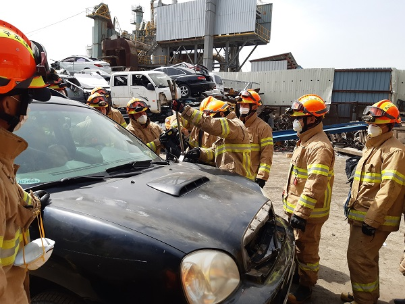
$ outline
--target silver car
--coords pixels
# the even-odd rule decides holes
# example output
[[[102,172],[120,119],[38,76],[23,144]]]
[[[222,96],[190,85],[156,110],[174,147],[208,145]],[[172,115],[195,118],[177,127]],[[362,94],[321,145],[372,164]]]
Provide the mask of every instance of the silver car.
[[[111,73],[111,68],[109,63],[98,59],[86,56],[82,56],[74,55],[76,56],[71,56],[61,60],[58,63],[60,69],[64,69],[70,73],[80,72],[85,69],[99,69],[108,73]]]

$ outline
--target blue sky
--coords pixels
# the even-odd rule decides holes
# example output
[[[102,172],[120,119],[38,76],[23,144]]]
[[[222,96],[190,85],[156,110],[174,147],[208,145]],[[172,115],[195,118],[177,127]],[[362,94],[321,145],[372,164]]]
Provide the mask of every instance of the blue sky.
[[[273,3],[271,42],[265,46],[259,46],[249,59],[254,59],[288,52],[292,53],[298,64],[305,68],[357,68],[390,67],[405,70],[405,55],[404,28],[405,0],[342,0],[338,1],[318,0],[272,0],[263,3]],[[86,8],[91,8],[101,2],[92,0],[71,0],[65,5],[59,1],[42,0],[38,3],[26,0],[10,2],[0,10],[0,18],[16,26],[31,39],[42,43],[48,51],[48,58],[58,60],[73,54],[86,54],[86,45],[91,45],[93,20],[85,16]],[[132,31],[135,27],[129,23],[132,17],[131,6],[143,5],[145,13],[144,18],[150,21],[150,0],[137,0],[133,2],[128,0],[103,0],[109,7],[112,17],[117,17],[122,30]],[[246,47],[242,52],[242,62],[251,50]],[[244,71],[251,69],[248,62],[244,67]],[[169,4],[172,0],[162,0],[163,3]]]

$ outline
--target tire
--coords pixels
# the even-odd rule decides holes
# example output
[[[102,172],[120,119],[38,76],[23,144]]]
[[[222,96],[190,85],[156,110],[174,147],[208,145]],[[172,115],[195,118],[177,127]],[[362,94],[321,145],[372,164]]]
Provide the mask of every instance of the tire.
[[[83,304],[85,303],[78,298],[73,295],[66,293],[58,291],[46,291],[48,292],[43,292],[39,294],[32,298],[31,303],[32,304]]]
[[[180,86],[179,84],[179,88],[181,92],[181,96],[182,98],[186,98],[190,96],[191,92],[190,88],[189,86],[185,84],[181,84]]]

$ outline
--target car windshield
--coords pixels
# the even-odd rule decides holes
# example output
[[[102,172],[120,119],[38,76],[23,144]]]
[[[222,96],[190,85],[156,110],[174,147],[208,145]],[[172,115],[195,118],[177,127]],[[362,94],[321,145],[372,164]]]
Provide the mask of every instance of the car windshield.
[[[168,87],[168,80],[171,81],[171,78],[165,74],[163,73],[150,73],[149,75],[151,79],[152,79],[156,86],[160,88],[167,87]]]
[[[64,178],[72,178],[90,175],[105,175],[107,170],[125,164],[133,162],[152,161],[161,161],[160,157],[155,154],[136,138],[123,128],[97,111],[92,109],[78,106],[49,103],[34,103],[30,105],[29,118],[21,129],[15,133],[25,139],[29,145],[27,149],[17,157],[15,162],[20,165],[17,175],[18,182],[24,187],[31,187],[39,184],[59,181]]]

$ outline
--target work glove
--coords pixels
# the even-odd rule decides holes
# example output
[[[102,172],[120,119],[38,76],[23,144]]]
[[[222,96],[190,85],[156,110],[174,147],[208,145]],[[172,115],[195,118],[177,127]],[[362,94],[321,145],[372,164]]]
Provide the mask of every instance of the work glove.
[[[374,236],[376,231],[376,228],[373,227],[369,225],[364,222],[362,224],[362,230],[363,234],[367,235],[368,236]]]
[[[173,138],[178,134],[177,129],[174,129],[174,128],[163,132],[160,134],[159,139],[160,143],[165,146],[169,141],[173,141]]]
[[[267,180],[259,179],[261,178],[256,178],[255,181],[262,189],[265,185],[266,181]]]
[[[193,148],[186,153],[185,155],[185,159],[192,160],[190,161],[195,161],[199,159],[201,153],[201,149],[198,147],[194,148]]]
[[[296,228],[294,229],[299,229],[303,232],[305,232],[305,229],[307,221],[304,219],[294,214],[291,216],[290,223],[291,227]]]
[[[186,103],[178,100],[173,100],[172,103],[172,107],[171,105],[172,110],[173,110],[180,113],[183,111],[185,104]]]
[[[47,206],[51,204],[50,198],[50,194],[47,191],[43,190],[38,190],[32,193],[39,199],[41,204],[41,208],[42,210]]]

